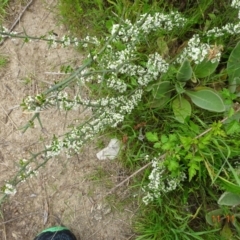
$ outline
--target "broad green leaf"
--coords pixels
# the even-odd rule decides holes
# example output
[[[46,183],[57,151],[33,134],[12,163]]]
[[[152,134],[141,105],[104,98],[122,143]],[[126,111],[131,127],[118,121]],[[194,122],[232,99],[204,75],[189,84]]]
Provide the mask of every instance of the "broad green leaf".
[[[224,112],[225,110],[225,106],[223,101],[221,97],[218,93],[213,90],[209,88],[204,88],[206,89],[201,89],[197,91],[186,91],[185,94],[190,97],[193,103],[199,107],[213,112]]]
[[[168,93],[172,90],[173,90],[173,87],[170,81],[164,81],[158,84],[153,85],[152,92],[154,98],[156,99],[160,99],[162,98]]]
[[[151,142],[158,142],[159,141],[157,133],[153,132],[155,133],[151,132],[147,132],[146,135],[147,140]]]
[[[221,224],[220,219],[224,214],[224,210],[222,209],[215,209],[215,210],[208,212],[205,216],[207,223],[211,225],[211,226],[215,226],[219,224],[219,225]]]
[[[235,77],[240,77],[240,42],[238,42],[238,43],[232,51],[229,57],[227,64],[227,71],[229,78],[229,84],[232,85]]]
[[[229,83],[229,88],[228,88],[231,93],[235,93],[237,88],[240,84],[240,77],[234,77],[232,81],[231,79],[231,83]]]
[[[220,62],[215,62],[213,63],[209,60],[206,59],[204,60],[200,63],[196,65],[193,69],[193,71],[196,77],[198,78],[202,78],[207,77],[213,73],[216,69],[219,63]]]
[[[231,206],[235,206],[240,205],[240,194],[237,194],[229,192],[224,192],[219,199],[218,202],[219,205]]]
[[[190,116],[191,116],[191,104],[184,98],[175,98],[172,103],[172,107],[176,120],[180,122],[180,123],[184,123],[186,118]]]
[[[180,82],[185,82],[189,80],[191,78],[192,74],[192,68],[189,61],[186,59],[185,59],[180,68],[177,74],[177,80],[182,81]]]

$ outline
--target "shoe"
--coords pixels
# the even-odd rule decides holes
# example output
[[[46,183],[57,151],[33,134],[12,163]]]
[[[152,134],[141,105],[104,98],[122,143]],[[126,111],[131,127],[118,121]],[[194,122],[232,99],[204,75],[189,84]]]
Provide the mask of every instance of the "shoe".
[[[57,227],[52,227],[44,230],[35,237],[34,240],[77,240],[77,239],[74,235],[68,228],[61,226],[55,226]]]

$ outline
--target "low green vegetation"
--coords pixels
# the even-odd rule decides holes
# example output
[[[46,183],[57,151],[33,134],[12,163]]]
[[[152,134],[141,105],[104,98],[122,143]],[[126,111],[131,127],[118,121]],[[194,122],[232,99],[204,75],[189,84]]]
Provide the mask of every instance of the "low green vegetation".
[[[2,24],[2,22],[6,14],[6,8],[9,2],[8,0],[1,0],[0,3],[0,24]]]
[[[143,202],[133,225],[139,239],[238,239],[239,233],[237,207],[230,211],[225,211],[222,206],[218,212],[212,212],[218,207],[217,200],[222,193],[228,191],[239,196],[240,192],[239,175],[239,137],[240,129],[238,108],[240,82],[239,77],[240,44],[238,35],[226,31],[219,37],[210,29],[221,28],[235,22],[238,10],[231,7],[229,2],[225,1],[218,3],[214,1],[115,1],[72,1],[68,0],[68,7],[64,7],[67,1],[60,2],[60,10],[64,21],[69,24],[73,34],[89,34],[105,37],[111,29],[114,23],[124,23],[124,19],[128,19],[133,23],[139,19],[141,15],[146,13],[153,14],[157,12],[166,13],[177,10],[186,20],[185,25],[172,31],[161,29],[139,39],[136,59],[131,61],[138,62],[140,66],[146,67],[147,58],[150,54],[159,53],[168,64],[168,69],[145,87],[142,100],[130,115],[126,115],[124,121],[116,128],[116,136],[123,140],[125,151],[121,155],[122,163],[133,172],[153,160],[152,167],[141,172],[134,182],[132,187],[145,189],[143,193],[139,195],[139,202]],[[93,82],[87,86],[93,91],[94,96],[113,96],[117,93],[108,90],[106,85],[102,84],[102,91],[99,91],[98,84]],[[118,75],[126,84],[129,89],[133,88],[138,85],[138,79],[133,77],[126,78],[122,73]],[[201,54],[190,52],[191,47],[189,41],[196,45],[194,50],[198,52],[208,51],[205,58],[200,60]],[[117,52],[125,49],[124,43],[120,41],[113,43]],[[69,14],[72,5],[77,6],[74,17]],[[179,57],[185,48],[186,54]],[[196,44],[201,40],[202,45]],[[204,49],[209,44],[208,50]]]
[[[5,67],[8,62],[8,58],[6,56],[2,55],[0,55],[0,69],[4,67]]]

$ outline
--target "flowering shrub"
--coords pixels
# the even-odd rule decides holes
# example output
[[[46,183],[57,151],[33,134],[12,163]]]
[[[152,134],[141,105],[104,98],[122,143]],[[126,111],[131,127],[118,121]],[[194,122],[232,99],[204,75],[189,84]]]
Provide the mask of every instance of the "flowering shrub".
[[[223,49],[222,45],[217,45],[216,41],[223,35],[235,35],[240,33],[239,12],[238,14],[237,23],[230,23],[222,27],[216,27],[202,33],[195,33],[186,41],[183,49],[177,53],[171,54],[168,50],[171,41],[165,40],[170,34],[172,38],[178,35],[178,31],[184,29],[188,20],[177,12],[161,13],[142,13],[134,23],[129,20],[120,19],[120,24],[112,24],[108,37],[99,38],[87,36],[79,41],[75,38],[64,36],[59,40],[52,32],[48,37],[39,37],[54,47],[60,44],[65,47],[71,44],[85,49],[89,54],[81,67],[73,71],[68,78],[52,86],[40,94],[26,97],[21,104],[24,110],[35,113],[33,117],[25,127],[24,131],[31,126],[37,117],[41,126],[40,113],[48,108],[57,107],[61,110],[67,111],[84,108],[89,108],[93,113],[86,122],[75,126],[61,137],[55,136],[42,152],[35,156],[44,156],[46,162],[64,151],[69,158],[81,149],[84,144],[108,128],[118,128],[137,108],[141,109],[141,116],[150,112],[156,120],[155,113],[170,107],[173,111],[172,116],[167,119],[163,119],[163,123],[169,121],[174,123],[168,133],[158,132],[158,126],[150,132],[144,132],[140,126],[138,141],[145,146],[148,157],[142,160],[147,162],[151,159],[151,171],[148,177],[148,181],[143,188],[145,195],[142,200],[145,204],[149,204],[167,193],[177,191],[187,177],[189,181],[203,172],[211,177],[213,184],[221,171],[215,174],[216,163],[220,170],[221,160],[238,156],[239,143],[226,138],[235,131],[239,131],[240,125],[232,117],[236,109],[234,104],[238,95],[237,88],[240,84],[238,63],[240,44],[237,44],[228,57],[226,75],[233,86],[228,90],[221,92],[206,84],[220,65]],[[35,173],[39,166],[33,170],[28,167],[31,163],[32,158],[23,164],[22,169],[15,180],[5,185],[1,190],[6,194],[12,194],[16,192],[15,185]],[[91,89],[97,85],[93,99],[85,99],[81,94],[71,97],[66,90],[73,82],[81,88],[85,85]],[[212,124],[202,122],[199,116],[204,116],[205,111],[194,110],[193,104],[202,109],[215,113],[213,122],[226,115],[229,120],[223,127],[224,121]],[[36,37],[22,36],[2,30],[1,37],[7,36],[24,38],[25,42],[36,39]],[[232,1],[231,7],[240,10],[240,1]],[[158,152],[167,154],[163,161],[155,157]],[[159,48],[155,49],[159,40],[165,49]],[[200,127],[190,118],[195,116],[201,127]],[[235,96],[227,105],[226,102],[231,94]],[[230,153],[225,150],[226,146],[235,150]],[[180,129],[173,128],[175,123]],[[215,158],[220,160],[211,162]],[[208,117],[212,119],[211,112]],[[206,169],[202,169],[205,163]],[[222,153],[217,153],[216,149]]]

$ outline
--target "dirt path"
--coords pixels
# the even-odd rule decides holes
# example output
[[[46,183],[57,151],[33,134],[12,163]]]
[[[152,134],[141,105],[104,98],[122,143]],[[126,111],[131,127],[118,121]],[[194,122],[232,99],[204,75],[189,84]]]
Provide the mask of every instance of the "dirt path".
[[[107,190],[119,181],[117,176],[121,169],[117,162],[111,161],[98,162],[95,155],[99,150],[88,145],[78,156],[70,160],[60,157],[52,160],[43,168],[39,171],[39,175],[19,185],[16,195],[12,197],[1,207],[0,234],[0,240],[31,240],[44,228],[61,223],[72,229],[78,239],[85,240],[114,240],[131,239],[132,234],[129,225],[130,219],[133,215],[132,211],[115,199],[112,195],[109,201],[101,200]],[[33,129],[29,129],[25,134],[21,134],[17,129],[21,126],[25,125],[30,118],[32,114],[23,113],[19,105],[24,97],[28,95],[35,95],[64,76],[56,74],[62,65],[80,66],[82,58],[74,49],[66,48],[49,49],[46,43],[39,41],[29,43],[23,45],[21,40],[12,40],[8,39],[0,48],[0,53],[8,56],[9,62],[6,68],[0,71],[1,80],[0,87],[0,187],[18,171],[17,163],[19,159],[29,157],[29,151],[37,152],[44,146],[38,142],[40,138],[51,139],[53,133],[60,134],[66,131],[67,125],[73,122],[84,118],[78,110],[66,116],[55,109],[49,110],[42,114],[43,125],[46,129],[46,133],[42,133],[38,125]],[[29,35],[36,36],[44,35],[52,30],[60,36],[66,35],[66,29],[58,25],[55,15],[56,1],[34,0],[30,7],[26,12],[14,31],[21,32],[25,29]],[[13,5],[14,9],[18,9],[20,5]]]

